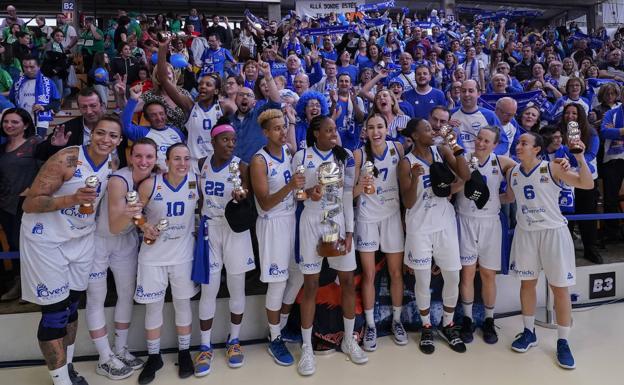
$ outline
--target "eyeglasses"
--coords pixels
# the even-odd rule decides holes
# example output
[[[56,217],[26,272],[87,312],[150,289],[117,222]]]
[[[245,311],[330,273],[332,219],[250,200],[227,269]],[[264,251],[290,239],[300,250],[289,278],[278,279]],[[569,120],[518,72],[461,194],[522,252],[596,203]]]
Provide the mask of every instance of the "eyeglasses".
[[[240,92],[236,94],[241,97],[252,98],[254,97],[254,94],[252,93],[251,93]]]

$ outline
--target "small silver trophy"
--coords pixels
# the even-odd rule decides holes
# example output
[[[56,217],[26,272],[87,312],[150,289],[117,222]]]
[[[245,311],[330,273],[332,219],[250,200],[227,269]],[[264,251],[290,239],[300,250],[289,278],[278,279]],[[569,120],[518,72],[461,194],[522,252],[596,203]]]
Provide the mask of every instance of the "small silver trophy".
[[[374,172],[374,166],[373,162],[367,160],[364,164],[365,177],[368,177],[373,176]],[[372,184],[364,187],[364,192],[369,195],[374,193],[375,191],[375,186]]]
[[[457,143],[457,135],[454,130],[452,126],[448,125],[443,125],[440,129],[440,135],[444,138],[446,142],[451,148],[455,156],[458,156],[464,153],[464,149]]]
[[[578,123],[574,121],[570,121],[567,125],[567,139],[569,147],[571,153],[576,154],[582,153],[582,149],[577,142],[581,139],[581,134]]]
[[[337,222],[332,219],[342,214],[342,201],[341,196],[344,177],[342,168],[334,162],[323,162],[319,167],[317,173],[318,181],[322,192],[321,204],[323,211],[321,225],[321,235],[317,247],[317,252],[320,256],[327,257],[341,256],[346,254],[346,249],[345,240],[340,237],[340,227]]]
[[[91,175],[85,179],[85,187],[90,188],[96,188],[100,182],[97,176],[95,175]],[[94,209],[93,204],[89,203],[84,203],[80,205],[79,209],[79,213],[84,214],[92,214],[94,213]]]
[[[302,188],[303,189],[297,189],[295,193],[296,200],[298,201],[302,201],[306,200],[308,196],[307,195],[306,191]],[[298,165],[296,168],[296,173],[299,174],[304,175],[305,173],[305,166],[303,165]]]
[[[159,232],[161,232],[167,229],[169,225],[169,221],[165,218],[161,218],[158,223],[155,227]],[[157,240],[149,238],[148,238],[144,236],[144,241],[147,245],[151,245]]]
[[[478,158],[477,157],[473,155],[470,160],[470,166],[472,170],[478,170],[479,162]]]
[[[228,166],[230,175],[229,180],[232,184],[234,193],[243,193],[244,191],[242,185],[242,181],[240,175],[239,162],[232,160]]]
[[[126,195],[126,200],[128,205],[136,205],[139,201],[139,197],[137,192],[135,191],[128,191]],[[145,217],[141,214],[140,213],[133,216],[133,221],[136,226],[140,226],[146,222]]]
[[[171,39],[175,37],[180,38],[187,38],[186,33],[182,31],[178,32],[165,31],[161,31],[157,33],[157,38],[159,42],[164,42],[166,39],[171,38]]]

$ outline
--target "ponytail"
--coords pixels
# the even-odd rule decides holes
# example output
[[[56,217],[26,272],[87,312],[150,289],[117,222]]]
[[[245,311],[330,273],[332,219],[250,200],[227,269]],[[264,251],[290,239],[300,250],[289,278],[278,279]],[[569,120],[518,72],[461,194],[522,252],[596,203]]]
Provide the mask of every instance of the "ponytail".
[[[377,168],[374,164],[374,156],[371,145],[370,140],[367,140],[364,147],[366,156],[365,160],[361,160],[363,165],[365,161],[366,160],[370,160],[373,164],[374,165],[373,172],[374,177],[378,177],[379,172]]]

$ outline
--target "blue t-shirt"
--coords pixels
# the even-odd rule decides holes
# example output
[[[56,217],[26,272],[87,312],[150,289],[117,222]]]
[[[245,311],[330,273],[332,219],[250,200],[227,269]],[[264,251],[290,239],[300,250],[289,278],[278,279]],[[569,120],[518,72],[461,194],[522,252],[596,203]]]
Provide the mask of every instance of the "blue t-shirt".
[[[223,79],[225,74],[225,62],[228,61],[234,64],[234,59],[230,51],[224,48],[219,48],[218,50],[214,50],[210,48],[206,48],[203,53],[201,57],[202,67],[202,72],[209,73],[218,73]]]
[[[415,90],[411,90],[402,94],[402,98],[406,101],[413,107],[414,115],[413,117],[418,118],[427,119],[431,110],[437,106],[446,106],[447,102],[443,92],[432,87],[429,92],[425,94],[420,94]]]

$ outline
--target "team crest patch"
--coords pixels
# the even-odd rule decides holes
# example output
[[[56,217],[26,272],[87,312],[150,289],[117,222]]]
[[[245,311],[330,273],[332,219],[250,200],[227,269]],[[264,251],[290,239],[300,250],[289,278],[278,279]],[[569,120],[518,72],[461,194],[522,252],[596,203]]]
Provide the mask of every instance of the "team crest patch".
[[[492,174],[494,175],[498,175],[498,170],[499,169],[495,168],[492,170]]]
[[[547,183],[549,182],[549,178],[545,176],[541,176],[540,181],[540,183]]]
[[[196,189],[197,185],[196,187],[196,181],[189,181],[188,186],[189,189]]]
[[[391,148],[390,151],[390,155],[393,156],[396,154],[396,150],[393,148]]]
[[[542,173],[543,174],[548,172],[548,170],[546,166],[542,166],[544,167],[540,167],[540,173]]]
[[[497,163],[496,159],[492,159],[491,164],[492,166],[496,166],[497,164]]]
[[[109,161],[108,164],[108,169],[112,169],[112,161]]]
[[[308,154],[307,157],[308,159],[312,159],[313,158],[313,154]]]
[[[192,191],[191,191],[188,196],[189,201],[190,200],[194,200],[195,198],[195,193]]]
[[[517,172],[513,172],[512,175],[512,176],[517,177],[518,175],[518,173]]]
[[[156,190],[161,190],[162,188],[162,187],[160,184],[156,186]]]

